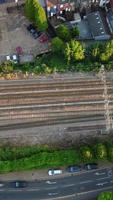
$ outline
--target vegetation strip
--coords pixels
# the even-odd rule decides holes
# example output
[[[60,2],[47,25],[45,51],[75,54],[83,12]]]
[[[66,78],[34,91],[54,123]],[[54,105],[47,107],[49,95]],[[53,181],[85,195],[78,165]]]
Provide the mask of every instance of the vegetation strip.
[[[5,147],[1,147],[0,150],[0,172],[20,171],[23,170],[36,169],[54,167],[66,166],[75,164],[79,164],[89,162],[95,162],[101,160],[108,160],[112,162],[113,162],[113,143],[111,142],[108,142],[104,143],[96,143],[92,145],[82,145],[82,146],[65,149],[52,148],[48,147],[41,147],[37,146],[27,147],[11,147],[9,148]]]

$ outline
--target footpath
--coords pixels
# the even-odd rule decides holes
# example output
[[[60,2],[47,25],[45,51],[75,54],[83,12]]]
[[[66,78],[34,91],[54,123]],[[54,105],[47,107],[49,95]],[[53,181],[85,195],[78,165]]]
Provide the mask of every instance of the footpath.
[[[72,176],[72,173],[68,173],[66,170],[66,168],[59,168],[63,170],[63,174],[55,176],[49,176],[48,173],[48,169],[34,170],[25,171],[19,172],[12,172],[8,173],[0,174],[0,181],[7,181],[20,180],[33,181],[53,179],[57,177],[58,178],[68,176]],[[105,162],[101,162],[97,164],[99,164],[99,169],[105,168],[109,168],[113,167],[113,163]],[[82,170],[81,171],[80,173],[84,173],[86,171]]]

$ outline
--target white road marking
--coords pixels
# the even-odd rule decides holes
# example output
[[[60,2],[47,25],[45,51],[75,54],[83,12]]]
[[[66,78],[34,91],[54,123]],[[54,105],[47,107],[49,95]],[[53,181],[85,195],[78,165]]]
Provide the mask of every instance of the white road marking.
[[[107,177],[104,177],[96,179],[97,181],[107,179],[109,179],[108,175]]]
[[[86,180],[88,181],[83,181],[78,184],[83,184],[93,182],[93,180]]]
[[[52,196],[53,195],[57,195],[59,193],[48,193],[48,195]]]

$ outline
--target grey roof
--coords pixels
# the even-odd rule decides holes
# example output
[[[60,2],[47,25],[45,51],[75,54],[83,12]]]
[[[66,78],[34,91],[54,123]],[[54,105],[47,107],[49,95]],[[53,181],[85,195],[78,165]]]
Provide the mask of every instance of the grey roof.
[[[45,0],[39,0],[39,2],[43,8],[44,7],[46,6]]]
[[[94,37],[101,36],[102,36],[106,35],[106,33],[102,19],[100,14],[99,11],[98,11],[91,13],[87,15],[87,19],[91,30],[92,34]]]
[[[107,12],[107,16],[109,23],[111,32],[113,33],[113,11],[111,10],[109,10],[108,14]]]

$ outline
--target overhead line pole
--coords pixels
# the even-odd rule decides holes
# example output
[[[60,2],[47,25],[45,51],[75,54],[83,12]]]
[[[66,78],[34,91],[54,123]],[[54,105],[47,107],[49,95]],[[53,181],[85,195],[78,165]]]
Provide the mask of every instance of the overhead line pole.
[[[113,127],[112,122],[112,115],[109,109],[109,99],[108,90],[106,78],[106,73],[104,67],[104,65],[102,65],[99,72],[99,75],[103,84],[104,88],[103,94],[104,102],[104,107],[105,113],[104,114],[106,122],[106,132],[109,133],[111,132],[109,131],[111,131]]]

